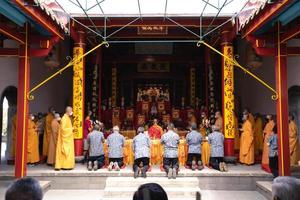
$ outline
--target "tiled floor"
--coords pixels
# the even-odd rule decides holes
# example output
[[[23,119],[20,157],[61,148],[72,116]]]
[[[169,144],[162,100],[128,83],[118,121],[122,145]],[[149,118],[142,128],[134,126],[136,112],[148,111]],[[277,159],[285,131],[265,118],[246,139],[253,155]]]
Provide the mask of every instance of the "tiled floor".
[[[201,192],[201,200],[218,200],[222,199],[239,200],[266,200],[262,195],[255,191],[234,191],[212,190],[204,190],[202,191]],[[85,199],[94,200],[101,200],[102,198],[102,191],[94,190],[51,190],[46,193],[44,200],[58,200],[56,199],[65,200],[70,200],[68,199],[77,200],[87,200]]]
[[[71,200],[69,199],[76,200],[101,200],[103,191],[99,190],[51,190],[47,192],[44,197],[44,200]]]
[[[222,199],[227,200],[225,199],[236,200],[266,200],[264,196],[263,196],[259,193],[255,191],[235,191],[209,190],[205,190],[201,192],[201,196],[202,196],[201,200],[218,200]]]

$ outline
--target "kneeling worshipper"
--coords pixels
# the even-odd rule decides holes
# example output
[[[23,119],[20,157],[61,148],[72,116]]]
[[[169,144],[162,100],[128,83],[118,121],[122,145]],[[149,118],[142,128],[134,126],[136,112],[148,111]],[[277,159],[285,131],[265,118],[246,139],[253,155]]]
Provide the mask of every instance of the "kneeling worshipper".
[[[57,144],[57,140],[59,133],[58,133],[60,129],[60,122],[61,118],[59,114],[57,113],[55,113],[54,116],[54,118],[51,123],[51,131],[49,139],[49,146],[47,160],[47,164],[49,165],[53,165],[55,163],[56,151]]]
[[[274,123],[273,116],[271,115],[267,115],[266,117],[267,123],[263,131],[264,137],[263,135],[264,140],[263,145],[262,159],[262,163],[261,165],[262,169],[270,173],[271,173],[271,171],[269,167],[269,150],[268,141],[270,136],[273,131],[274,125],[275,127],[275,121]]]
[[[244,123],[243,123],[241,131],[242,131],[240,141],[240,153],[239,157],[240,163],[248,165],[250,165],[254,164],[254,138],[253,127],[249,119],[249,115],[244,113],[243,118]]]
[[[108,151],[109,163],[108,170],[110,171],[114,169],[114,170],[118,171],[121,169],[119,168],[123,166],[123,156],[124,158],[123,152],[123,148],[125,144],[125,138],[124,136],[120,134],[120,130],[118,126],[114,126],[113,129],[113,133],[109,135],[107,139]]]
[[[36,164],[40,161],[39,152],[39,138],[36,125],[34,121],[35,118],[33,114],[29,114],[28,125],[28,137],[27,156],[27,163],[32,165]]]
[[[208,141],[210,145],[210,166],[214,169],[224,172],[227,172],[228,170],[226,165],[224,161],[224,137],[223,133],[221,133],[218,126],[214,125],[213,124],[212,129],[213,132],[208,135]]]
[[[88,169],[89,171],[93,169],[95,171],[101,168],[105,165],[105,159],[103,147],[103,142],[104,144],[105,140],[103,133],[98,130],[100,130],[100,126],[97,124],[95,124],[93,128],[93,131],[88,134],[87,139],[88,150],[89,154],[88,161]]]
[[[57,144],[56,153],[55,166],[55,170],[65,169],[69,170],[74,168],[75,166],[75,161],[74,144],[73,125],[72,127],[71,117],[73,114],[72,107],[67,107],[64,115],[61,120],[60,127],[60,129],[58,133]]]
[[[178,147],[180,138],[178,134],[174,131],[174,124],[170,123],[167,128],[168,131],[164,134],[163,135],[161,139],[161,144],[164,145],[164,149],[163,166],[167,174],[167,176],[169,179],[174,178],[172,179],[176,179],[177,172],[179,168],[178,157]]]
[[[88,150],[87,137],[89,133],[93,130],[93,123],[91,119],[92,113],[91,111],[88,111],[84,121],[83,132],[83,157],[84,157],[82,161],[82,165],[83,164],[87,161],[88,154],[87,156]]]
[[[158,120],[156,119],[153,120],[153,124],[148,130],[148,134],[151,139],[160,139],[163,134],[163,130],[161,126],[158,125]]]
[[[193,170],[197,169],[202,170],[203,168],[203,166],[201,160],[201,148],[202,138],[201,134],[197,131],[197,125],[196,123],[192,123],[191,126],[191,132],[188,133],[186,137],[186,141],[188,145],[188,156],[186,164],[189,167]]]
[[[294,116],[290,114],[289,117],[289,138],[290,156],[290,162],[291,166],[299,165],[298,164],[298,163],[300,159],[300,152],[298,136],[298,128],[294,120]]]
[[[149,136],[144,133],[144,129],[143,127],[139,127],[137,131],[138,135],[133,138],[132,146],[134,153],[135,158],[133,166],[134,174],[134,178],[137,178],[141,172],[142,177],[145,178],[146,178],[146,173],[149,168],[150,154],[151,141],[149,137]]]

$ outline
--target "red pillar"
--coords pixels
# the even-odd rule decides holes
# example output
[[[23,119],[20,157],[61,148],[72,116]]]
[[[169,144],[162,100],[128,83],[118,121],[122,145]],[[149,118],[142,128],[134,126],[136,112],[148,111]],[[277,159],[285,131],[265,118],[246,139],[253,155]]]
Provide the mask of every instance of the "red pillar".
[[[75,120],[74,118],[74,125],[78,123],[81,124],[76,126],[77,132],[75,135],[74,143],[75,151],[75,155],[76,157],[84,155],[83,154],[83,132],[85,116],[85,112],[84,108],[85,102],[85,61],[84,57],[80,63],[83,62],[81,67],[79,63],[78,70],[78,74],[81,73],[80,71],[82,70],[82,77],[78,79],[81,79],[82,86],[74,86],[74,78],[76,77],[73,77],[73,106]],[[84,54],[85,50],[85,33],[82,31],[78,31],[78,37],[76,42],[75,40],[74,46],[73,57],[80,56]],[[77,96],[74,92],[75,87],[82,87],[82,94],[81,96],[82,100],[78,102],[80,103],[78,104],[74,103],[74,98],[77,98]],[[78,109],[80,113],[76,112]],[[76,119],[77,121],[76,123],[75,121]]]
[[[17,109],[17,128],[16,143],[15,172],[15,177],[20,178],[26,176],[27,156],[27,143],[28,131],[27,127],[28,123],[28,105],[29,107],[27,96],[29,90],[30,80],[30,65],[29,58],[28,37],[27,32],[28,26],[26,23],[25,27],[26,31],[25,36],[25,44],[20,45],[19,50],[19,57],[18,80],[18,86]]]
[[[280,34],[279,36],[280,30],[279,30],[280,26],[278,23],[278,43],[277,47],[278,53],[276,57],[275,73],[276,77],[276,89],[278,93],[278,99],[276,103],[277,113],[277,119],[278,141],[278,153],[279,175],[282,176],[290,176],[290,162],[289,139],[288,116],[288,102],[287,79],[287,49],[286,44],[280,44]]]
[[[224,144],[224,151],[225,157],[234,157],[234,101],[234,67],[232,62],[228,60],[223,57],[222,60],[222,104],[223,126],[223,131],[225,139]],[[233,53],[232,39],[229,31],[222,31],[222,41],[221,45],[222,47],[222,53],[228,57],[234,59]]]

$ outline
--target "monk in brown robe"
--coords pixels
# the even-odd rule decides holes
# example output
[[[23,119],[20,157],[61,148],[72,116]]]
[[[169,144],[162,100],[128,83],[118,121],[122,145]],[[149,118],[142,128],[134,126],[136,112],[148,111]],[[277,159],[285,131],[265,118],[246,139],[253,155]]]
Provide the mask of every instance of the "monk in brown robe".
[[[260,155],[261,151],[262,151],[263,141],[263,124],[261,116],[257,113],[256,115],[255,113],[254,119],[255,117],[254,134],[255,151],[255,155],[257,156]]]
[[[59,132],[60,128],[60,124],[59,123],[61,119],[59,114],[57,113],[54,115],[54,119],[52,120],[51,127],[51,134],[49,140],[49,146],[47,160],[47,164],[49,165],[53,165],[55,162],[56,155],[57,139]]]
[[[239,159],[242,164],[244,164],[249,165],[254,164],[254,138],[252,126],[248,115],[243,115],[243,120],[244,122],[241,131],[242,131],[240,141],[240,152]]]
[[[33,114],[29,114],[28,125],[28,136],[27,155],[27,163],[31,164],[35,164],[39,162],[40,161],[39,152],[39,139],[36,125],[34,121],[34,116]]]
[[[273,129],[275,125],[275,123],[273,119],[272,115],[267,115],[266,117],[267,123],[263,131],[263,145],[262,162],[262,166],[261,164],[262,169],[270,173],[271,173],[271,171],[269,167],[269,148],[268,144],[269,138],[273,131]]]
[[[289,138],[290,156],[290,162],[291,166],[298,165],[298,163],[300,159],[300,152],[298,136],[298,128],[296,123],[295,123],[293,115],[290,114],[289,117]]]
[[[43,154],[41,154],[45,157],[49,156],[48,155],[49,145],[51,133],[52,130],[51,129],[52,120],[54,119],[54,108],[52,107],[50,107],[48,111],[48,113],[45,120],[45,126],[43,138]]]
[[[215,124],[214,125],[220,128],[220,130],[219,128],[220,132],[224,134],[223,131],[223,121],[222,116],[220,111],[217,111],[215,114]]]

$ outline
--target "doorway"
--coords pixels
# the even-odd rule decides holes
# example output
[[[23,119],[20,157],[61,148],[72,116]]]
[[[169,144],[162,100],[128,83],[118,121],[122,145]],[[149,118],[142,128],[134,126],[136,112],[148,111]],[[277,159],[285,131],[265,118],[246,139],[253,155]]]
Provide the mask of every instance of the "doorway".
[[[1,153],[1,163],[5,162],[9,163],[13,163],[14,159],[14,149],[12,146],[13,141],[12,132],[12,120],[15,115],[16,115],[17,107],[17,88],[14,86],[9,86],[7,87],[6,87],[1,96],[0,103],[0,114],[1,118],[0,122],[1,134],[0,141],[1,149],[0,147]]]

